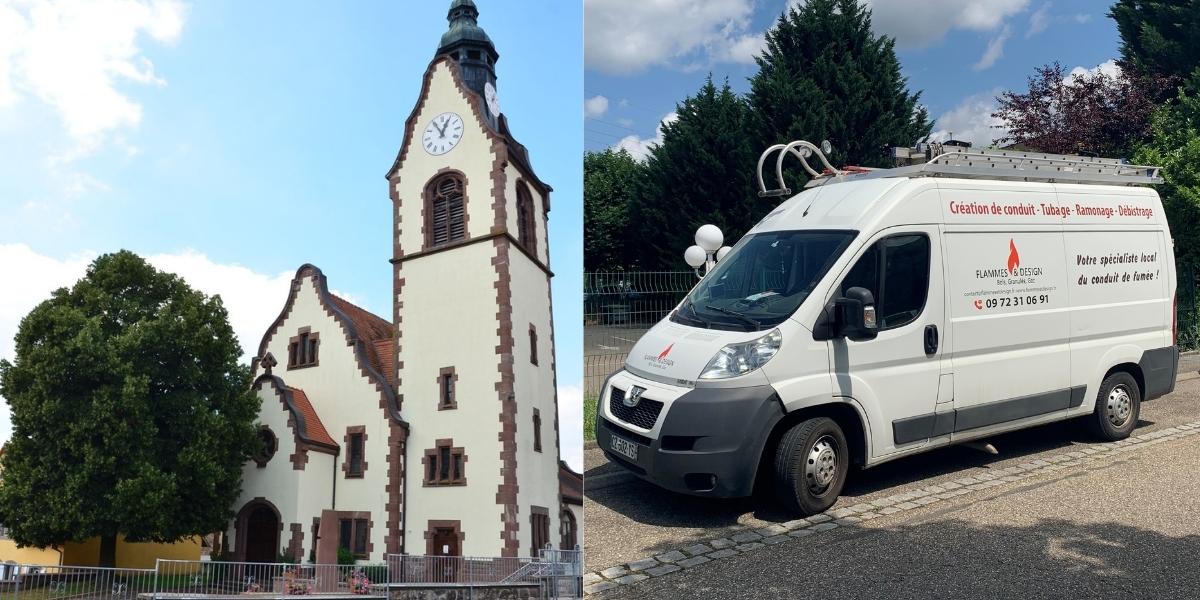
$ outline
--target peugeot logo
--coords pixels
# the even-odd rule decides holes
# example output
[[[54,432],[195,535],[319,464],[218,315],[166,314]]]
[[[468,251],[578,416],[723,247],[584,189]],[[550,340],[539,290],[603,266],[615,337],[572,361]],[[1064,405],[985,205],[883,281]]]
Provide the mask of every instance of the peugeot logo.
[[[646,391],[645,388],[637,386],[632,386],[630,390],[623,399],[622,402],[626,407],[633,408],[639,404],[642,394]]]

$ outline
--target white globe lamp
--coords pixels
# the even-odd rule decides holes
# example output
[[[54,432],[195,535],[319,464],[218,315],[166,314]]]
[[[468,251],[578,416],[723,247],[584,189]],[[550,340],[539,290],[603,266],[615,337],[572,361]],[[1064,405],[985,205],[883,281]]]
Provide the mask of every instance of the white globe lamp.
[[[722,247],[723,241],[723,234],[717,226],[711,224],[707,224],[702,226],[697,230],[694,238],[697,245],[704,251],[710,253],[715,252]]]
[[[732,247],[726,246],[722,246],[716,253],[716,259],[718,262],[724,259],[724,258],[730,251]]]
[[[693,245],[685,250],[684,257],[688,265],[695,269],[697,269],[705,265],[707,254],[704,249],[697,245]]]

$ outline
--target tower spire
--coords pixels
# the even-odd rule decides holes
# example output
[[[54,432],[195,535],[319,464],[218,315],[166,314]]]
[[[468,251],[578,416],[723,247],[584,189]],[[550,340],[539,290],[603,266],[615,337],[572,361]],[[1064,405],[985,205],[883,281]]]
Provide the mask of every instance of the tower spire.
[[[447,15],[449,26],[441,38],[437,54],[447,55],[459,63],[465,85],[483,96],[485,84],[490,83],[496,85],[495,65],[499,56],[489,36],[478,24],[479,10],[473,0],[452,0]]]

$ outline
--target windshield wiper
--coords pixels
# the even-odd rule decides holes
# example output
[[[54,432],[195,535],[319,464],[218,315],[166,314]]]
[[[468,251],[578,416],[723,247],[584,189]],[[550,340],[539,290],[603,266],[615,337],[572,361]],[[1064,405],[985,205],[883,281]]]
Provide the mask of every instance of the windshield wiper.
[[[709,305],[705,305],[706,309],[712,310],[735,317],[752,326],[758,329],[762,329],[762,326],[760,322],[739,312],[726,308]]]
[[[711,328],[711,324],[700,316],[695,309],[693,301],[689,301],[687,306],[690,310],[692,315],[691,320],[699,323],[706,328]]]

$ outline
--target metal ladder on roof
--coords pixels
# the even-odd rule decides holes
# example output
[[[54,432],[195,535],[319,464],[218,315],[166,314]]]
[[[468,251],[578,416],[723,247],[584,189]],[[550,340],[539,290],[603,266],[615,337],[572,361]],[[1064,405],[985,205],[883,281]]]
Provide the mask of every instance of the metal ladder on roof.
[[[934,143],[918,144],[916,148],[896,147],[891,151],[898,166],[893,168],[841,170],[832,167],[826,156],[830,148],[826,142],[819,148],[807,141],[799,140],[791,143],[771,146],[760,157],[758,164],[759,197],[790,196],[792,192],[783,180],[783,162],[787,155],[797,156],[811,178],[806,188],[846,181],[878,178],[945,177],[976,179],[1055,182],[1112,185],[1149,185],[1161,183],[1160,167],[1130,164],[1122,159],[1055,154],[996,149],[972,149],[968,147]],[[774,152],[779,153],[775,163],[778,188],[767,190],[763,178],[763,167],[767,158]],[[818,173],[807,160],[815,154],[825,169]]]

